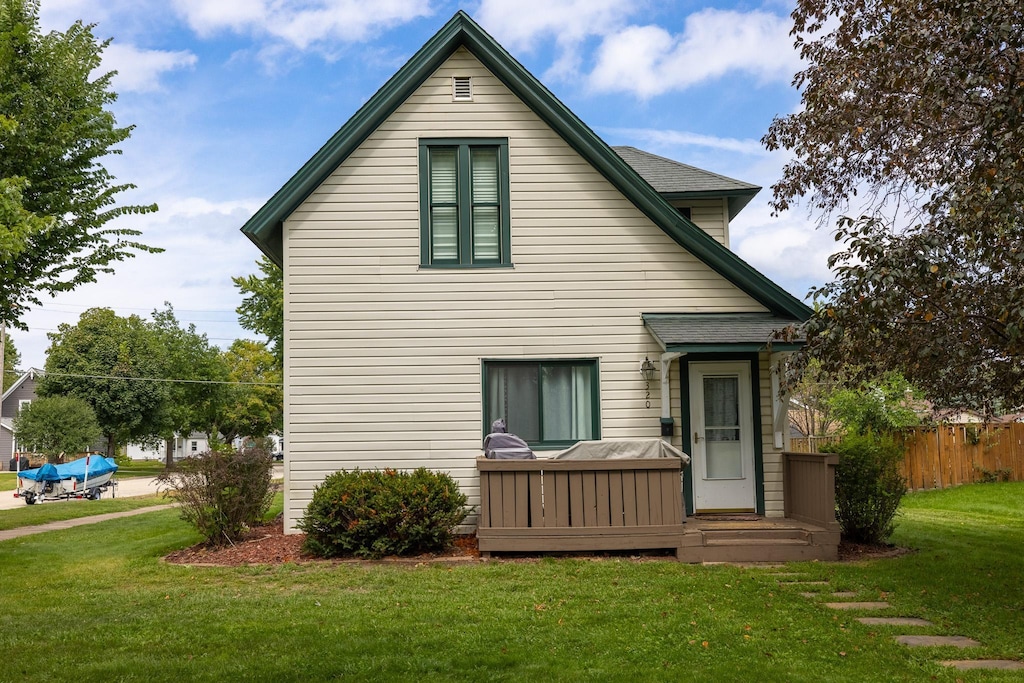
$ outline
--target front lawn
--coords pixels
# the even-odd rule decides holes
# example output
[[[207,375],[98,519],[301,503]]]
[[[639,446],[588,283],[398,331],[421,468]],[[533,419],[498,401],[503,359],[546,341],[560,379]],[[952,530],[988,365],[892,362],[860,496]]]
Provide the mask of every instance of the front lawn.
[[[2,677],[18,680],[429,680],[822,681],[1020,680],[1020,673],[956,672],[937,665],[936,659],[965,655],[951,650],[913,650],[894,644],[892,627],[868,627],[799,594],[809,588],[779,585],[777,571],[795,572],[808,579],[829,579],[827,590],[852,590],[862,599],[885,598],[894,606],[882,614],[927,617],[937,626],[913,632],[971,636],[985,644],[968,657],[1024,659],[1024,598],[1018,584],[1024,572],[1024,484],[998,484],[908,496],[898,530],[898,542],[918,547],[918,552],[898,558],[852,564],[802,563],[780,569],[684,565],[665,560],[579,558],[503,561],[459,565],[317,564],[232,568],[186,567],[161,563],[160,556],[197,541],[196,534],[170,510],[0,543],[0,645],[7,654]]]

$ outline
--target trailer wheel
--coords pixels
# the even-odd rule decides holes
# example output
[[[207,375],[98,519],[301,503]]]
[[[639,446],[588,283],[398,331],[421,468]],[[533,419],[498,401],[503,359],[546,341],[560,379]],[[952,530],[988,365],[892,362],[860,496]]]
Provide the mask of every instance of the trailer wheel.
[[[29,492],[24,494],[24,498],[27,505],[33,505],[36,501],[34,493]]]
[[[99,500],[101,495],[101,491],[97,488],[98,489],[92,489],[90,492],[90,500]]]

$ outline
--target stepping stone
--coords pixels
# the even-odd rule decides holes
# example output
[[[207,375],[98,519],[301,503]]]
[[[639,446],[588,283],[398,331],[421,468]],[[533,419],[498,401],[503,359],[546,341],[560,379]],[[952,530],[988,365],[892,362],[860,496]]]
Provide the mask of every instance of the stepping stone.
[[[923,647],[948,646],[961,648],[981,646],[979,642],[967,637],[961,636],[908,635],[895,636],[895,640],[899,643],[911,647]]]
[[[779,583],[783,585],[802,586],[822,585],[822,586],[830,584],[828,581],[779,581]]]
[[[1003,670],[1024,670],[1024,662],[1012,660],[948,660],[939,662],[944,666],[950,667],[962,670],[980,669]]]
[[[852,591],[841,591],[828,594],[821,592],[801,592],[800,595],[807,598],[814,598],[826,596],[837,599],[848,598],[852,598],[857,596],[857,593]]]
[[[888,602],[880,601],[870,601],[866,602],[836,602],[824,603],[826,607],[837,610],[848,610],[863,609],[868,610],[885,609],[891,606]]]
[[[863,624],[871,626],[920,626],[924,627],[933,625],[933,623],[924,619],[913,617],[861,617],[856,620]]]

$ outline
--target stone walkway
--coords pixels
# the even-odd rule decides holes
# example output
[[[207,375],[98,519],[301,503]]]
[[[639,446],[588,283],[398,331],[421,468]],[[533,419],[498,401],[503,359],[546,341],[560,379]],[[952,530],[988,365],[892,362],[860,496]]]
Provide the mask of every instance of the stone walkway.
[[[830,609],[837,610],[862,610],[867,611],[888,609],[892,606],[886,601],[855,601],[850,599],[859,596],[857,592],[850,591],[828,592],[824,589],[830,582],[819,580],[802,580],[801,575],[787,572],[780,572],[775,575],[780,586],[787,586],[803,589],[807,587],[822,587],[821,591],[811,591],[801,590],[800,595],[815,600],[826,598],[837,601],[819,603]],[[907,634],[894,636],[895,641],[907,647],[950,647],[963,648],[980,647],[981,643],[968,637],[956,635],[951,636]],[[939,660],[939,664],[957,669],[1024,670],[1024,662],[1011,660],[965,659],[963,660]],[[933,627],[934,623],[919,617],[900,616],[896,617],[856,617],[857,622],[871,626],[914,627]]]
[[[51,531],[67,529],[79,526],[156,511],[171,508],[174,504],[164,504],[127,511],[87,516],[74,519],[57,521],[44,524],[20,527],[13,529],[0,531],[0,541],[8,540],[30,535]]]

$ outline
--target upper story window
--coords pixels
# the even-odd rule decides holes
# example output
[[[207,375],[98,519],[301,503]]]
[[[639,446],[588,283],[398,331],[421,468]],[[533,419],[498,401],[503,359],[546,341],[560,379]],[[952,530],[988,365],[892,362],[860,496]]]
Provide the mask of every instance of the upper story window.
[[[421,265],[427,267],[491,267],[511,265],[509,213],[508,139],[421,139],[419,145],[421,233]]]
[[[511,361],[485,360],[483,365],[484,375],[484,408],[485,428],[498,418],[505,419],[509,432],[514,433],[536,448],[562,448],[581,440],[600,439],[599,419],[598,364],[594,359],[567,360]]]

